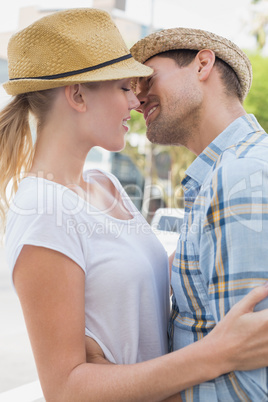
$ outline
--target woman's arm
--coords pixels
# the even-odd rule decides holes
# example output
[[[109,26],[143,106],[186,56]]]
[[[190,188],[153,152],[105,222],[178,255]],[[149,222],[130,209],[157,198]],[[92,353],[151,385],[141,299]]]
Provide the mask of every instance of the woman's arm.
[[[14,282],[22,307],[35,358],[40,380],[46,400],[56,402],[111,401],[161,401],[195,384],[209,380],[232,370],[253,368],[268,365],[268,341],[267,337],[268,323],[267,311],[252,313],[253,305],[268,294],[268,289],[264,287],[257,289],[235,306],[210,334],[200,341],[181,350],[146,362],[129,365],[97,364],[86,363],[84,327],[84,273],[81,268],[67,257],[53,250],[32,246],[24,246],[18,259],[14,272]],[[255,363],[248,362],[255,356]]]
[[[98,343],[93,339],[88,336],[85,337],[86,341],[86,355],[87,363],[109,364],[113,364],[106,359],[102,350]],[[164,400],[163,402],[182,402],[182,400],[180,394],[177,394]]]
[[[85,337],[86,359],[87,363],[101,364],[113,364],[105,358],[104,354],[99,344],[92,338],[88,336],[85,336]]]

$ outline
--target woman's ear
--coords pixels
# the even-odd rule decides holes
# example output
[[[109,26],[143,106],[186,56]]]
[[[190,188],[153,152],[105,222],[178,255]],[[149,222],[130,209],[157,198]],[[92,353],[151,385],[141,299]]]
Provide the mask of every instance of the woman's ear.
[[[81,84],[73,84],[75,85],[66,86],[65,89],[65,94],[68,104],[74,109],[79,112],[83,112],[86,111],[86,106],[85,91],[82,90]]]
[[[200,81],[204,81],[207,80],[212,70],[215,63],[215,54],[212,50],[206,49],[199,51],[197,55],[196,56],[196,61],[198,64],[198,76]]]

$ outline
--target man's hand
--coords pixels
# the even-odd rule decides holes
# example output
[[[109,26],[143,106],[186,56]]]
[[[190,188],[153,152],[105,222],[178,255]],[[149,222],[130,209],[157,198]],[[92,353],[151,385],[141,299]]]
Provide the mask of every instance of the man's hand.
[[[267,309],[257,312],[253,312],[255,305],[268,296],[268,282],[265,285],[257,287],[232,307],[223,320],[219,322],[209,335],[205,337],[202,341],[208,341],[211,336],[211,348],[213,344],[212,337],[214,337],[214,341],[227,345],[230,350],[229,354],[231,358],[231,369],[240,371],[251,370],[267,366],[268,362],[268,313]],[[227,372],[226,368],[224,371]]]

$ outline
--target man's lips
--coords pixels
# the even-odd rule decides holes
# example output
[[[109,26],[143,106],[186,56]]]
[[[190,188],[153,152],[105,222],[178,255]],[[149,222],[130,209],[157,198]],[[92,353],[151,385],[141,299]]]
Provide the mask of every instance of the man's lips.
[[[154,112],[157,109],[158,105],[156,104],[154,105],[152,105],[145,109],[144,114],[144,118],[146,122],[147,125],[147,123],[149,118]]]

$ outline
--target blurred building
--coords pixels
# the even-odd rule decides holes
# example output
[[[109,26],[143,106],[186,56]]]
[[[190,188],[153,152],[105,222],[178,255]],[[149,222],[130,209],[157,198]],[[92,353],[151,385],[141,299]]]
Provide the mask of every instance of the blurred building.
[[[125,13],[127,0],[93,0],[89,2],[89,6],[105,10],[110,13],[116,23],[128,46],[130,46],[149,32],[149,27],[127,18]],[[24,7],[20,9],[17,31],[20,30],[37,20],[49,14],[60,10],[56,8],[50,9],[40,8],[36,6],[31,6],[27,7]],[[5,32],[0,34],[0,58],[5,60],[7,57],[7,46],[9,39],[14,32]]]
[[[105,10],[110,13],[118,27],[129,48],[138,40],[149,32],[150,27],[127,18],[126,13],[127,0],[93,0],[89,2],[89,6]],[[56,8],[50,9],[40,8],[36,6],[22,7],[19,13],[18,25],[16,31],[19,31],[35,21],[47,15],[60,10]],[[9,39],[15,32],[0,32],[0,84],[8,80],[7,53],[7,48]],[[2,93],[0,90],[0,105],[1,103]]]
[[[115,174],[120,181],[138,209],[141,209],[142,203],[144,180],[143,176],[130,157],[121,153],[109,153],[102,150],[92,149],[87,158],[85,168],[101,168]],[[147,33],[149,28],[135,21],[128,19],[125,14],[127,0],[93,0],[88,6],[105,10],[110,13],[129,47]],[[9,39],[16,32],[5,32],[0,34],[0,107],[4,106],[7,99],[1,84],[8,80],[7,53],[7,47]],[[60,10],[55,8],[53,9],[46,9],[35,6],[28,6],[20,9],[17,31],[22,29],[37,20],[52,13]]]

